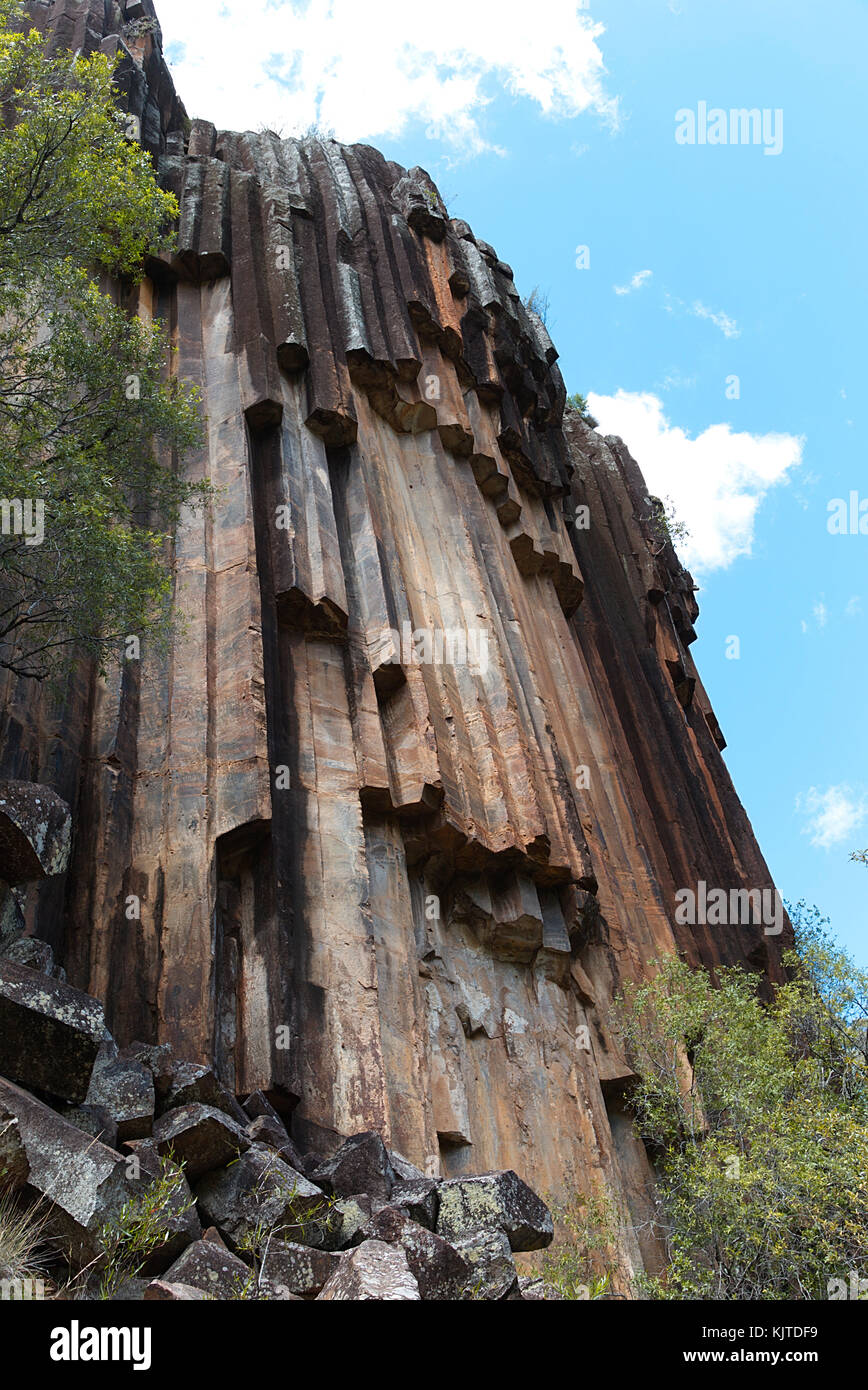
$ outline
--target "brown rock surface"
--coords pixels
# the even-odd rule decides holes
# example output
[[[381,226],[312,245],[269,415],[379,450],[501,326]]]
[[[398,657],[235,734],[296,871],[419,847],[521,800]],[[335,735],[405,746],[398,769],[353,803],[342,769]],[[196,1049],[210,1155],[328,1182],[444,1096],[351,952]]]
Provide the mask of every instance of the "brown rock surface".
[[[506,263],[463,222],[450,218],[424,170],[404,170],[367,146],[218,131],[202,119],[188,127],[162,56],[160,30],[133,38],[104,0],[30,4],[32,20],[68,47],[123,52],[120,87],[181,206],[177,256],[151,265],[136,302],[173,326],[179,372],[202,386],[208,441],[184,466],[219,490],[211,513],[189,516],[174,539],[175,607],[187,626],[165,661],[149,655],[98,683],[79,670],[61,700],[5,677],[0,692],[0,775],[45,781],[73,806],[77,841],[69,873],[28,898],[28,928],[54,945],[73,983],[105,999],[116,1037],[170,1042],[241,1096],[260,1089],[291,1123],[292,1138],[326,1158],[346,1135],[374,1129],[429,1175],[514,1167],[538,1191],[565,1196],[601,1175],[626,1202],[640,1201],[650,1169],[624,1118],[622,1095],[631,1073],[606,1024],[612,994],[661,953],[682,949],[692,962],[748,964],[780,979],[781,937],[757,927],[675,927],[674,892],[701,879],[724,888],[769,888],[770,876],[720,755],[723,739],[689,653],[697,612],[691,578],[654,534],[643,476],[621,441],[600,437],[564,408],[565,389],[544,324],[522,304]],[[591,509],[587,531],[570,524],[580,505]],[[141,900],[140,921],[124,915],[129,894]]]

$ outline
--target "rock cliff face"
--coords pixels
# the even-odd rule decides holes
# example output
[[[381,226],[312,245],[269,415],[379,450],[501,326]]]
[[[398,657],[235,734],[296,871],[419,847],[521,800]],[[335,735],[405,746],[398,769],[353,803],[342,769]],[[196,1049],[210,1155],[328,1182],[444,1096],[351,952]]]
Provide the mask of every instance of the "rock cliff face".
[[[661,953],[682,950],[692,962],[746,964],[779,978],[786,939],[754,926],[675,926],[675,891],[684,886],[767,889],[772,881],[719,753],[724,742],[689,653],[697,612],[692,583],[660,531],[639,469],[620,440],[600,437],[571,411],[545,326],[522,304],[507,263],[448,212],[425,172],[399,168],[368,146],[225,132],[187,118],[172,87],[150,1],[33,0],[31,18],[65,47],[121,52],[120,89],[181,208],[177,255],[151,264],[129,307],[166,320],[178,351],[171,368],[202,387],[208,443],[182,466],[219,490],[211,509],[187,516],[174,541],[176,611],[183,624],[167,660],[128,661],[105,682],[79,671],[61,700],[9,681],[3,689],[1,776],[46,784],[73,806],[76,842],[68,873],[33,892],[26,905],[30,930],[56,947],[72,983],[103,1000],[116,1037],[172,1042],[182,1055],[213,1064],[233,1092],[266,1092],[305,1146],[330,1153],[342,1136],[373,1129],[430,1174],[515,1168],[538,1190],[560,1196],[604,1177],[624,1201],[637,1201],[649,1169],[622,1109],[631,1073],[606,1024],[611,995]]]

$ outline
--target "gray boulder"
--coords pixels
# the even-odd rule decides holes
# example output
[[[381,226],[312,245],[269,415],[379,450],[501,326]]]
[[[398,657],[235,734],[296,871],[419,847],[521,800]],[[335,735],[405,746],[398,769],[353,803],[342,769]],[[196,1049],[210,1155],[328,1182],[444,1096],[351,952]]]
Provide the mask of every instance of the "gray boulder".
[[[493,1301],[507,1298],[517,1287],[517,1273],[508,1238],[501,1230],[489,1229],[476,1232],[454,1241],[455,1249],[469,1268],[465,1296],[471,1299]]]
[[[448,1240],[456,1240],[482,1230],[493,1228],[502,1231],[508,1238],[512,1251],[533,1251],[550,1245],[554,1232],[551,1214],[543,1201],[511,1170],[441,1180],[438,1185],[439,1206],[436,1230]]]
[[[171,1152],[178,1163],[183,1163],[189,1180],[193,1182],[212,1170],[223,1167],[250,1147],[250,1141],[244,1130],[222,1111],[200,1104],[190,1104],[166,1113],[155,1122],[153,1136],[158,1151],[162,1154]]]
[[[201,1239],[190,1245],[162,1276],[161,1283],[171,1285],[186,1285],[199,1290],[206,1296],[223,1300],[236,1299],[251,1286],[254,1276],[251,1269],[222,1245],[209,1240]]]
[[[101,1055],[97,1060],[91,1079],[86,1099],[86,1105],[98,1107],[109,1115],[117,1126],[117,1135],[120,1142],[145,1138],[152,1133],[155,1107],[155,1095],[153,1074],[142,1062],[132,1059],[111,1058]]]
[[[318,1295],[317,1301],[421,1301],[417,1282],[410,1269],[404,1252],[377,1240],[365,1240],[361,1245],[341,1255],[338,1267]]]
[[[403,1211],[387,1205],[373,1216],[364,1228],[364,1237],[400,1247],[404,1252],[409,1267],[417,1282],[422,1300],[458,1300],[464,1296],[471,1269],[460,1253],[440,1236],[409,1218]]]
[[[247,1149],[239,1159],[223,1169],[207,1173],[195,1189],[198,1206],[202,1217],[214,1225],[233,1247],[260,1227],[272,1231],[276,1237],[304,1244],[318,1244],[322,1229],[331,1222],[330,1204],[322,1191],[264,1146],[257,1145]]]
[[[320,1250],[292,1242],[275,1242],[270,1245],[262,1265],[261,1282],[275,1298],[283,1297],[285,1292],[304,1298],[310,1298],[318,1294],[339,1266],[341,1256],[337,1253]]]
[[[106,1031],[103,1006],[91,996],[6,958],[0,958],[0,1075],[27,1089],[45,1092],[70,1104],[79,1104],[85,1100],[94,1064]]]
[[[388,1202],[397,1177],[382,1139],[376,1132],[364,1132],[346,1140],[333,1157],[318,1165],[311,1174],[312,1180],[328,1192],[340,1196],[349,1196],[362,1193]]]

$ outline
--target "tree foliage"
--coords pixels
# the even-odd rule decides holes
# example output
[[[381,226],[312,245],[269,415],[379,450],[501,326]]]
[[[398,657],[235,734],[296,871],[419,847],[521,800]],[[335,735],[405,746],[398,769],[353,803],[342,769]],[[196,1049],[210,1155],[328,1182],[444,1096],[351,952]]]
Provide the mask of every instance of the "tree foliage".
[[[641,1079],[631,1099],[637,1125],[656,1161],[659,1196],[658,1224],[669,1262],[666,1276],[644,1281],[650,1296],[681,1299],[825,1299],[831,1280],[865,1276],[868,1264],[868,976],[832,943],[817,912],[800,904],[791,910],[798,949],[787,957],[790,979],[765,1003],[758,994],[759,978],[738,969],[719,969],[716,988],[707,974],[672,958],[660,963],[652,981],[626,989],[619,1002],[619,1018],[628,1050]]]
[[[143,639],[165,633],[170,583],[165,543],[184,506],[206,493],[178,476],[177,458],[201,437],[197,393],[167,372],[172,360],[164,327],[125,313],[123,296],[141,275],[144,257],[169,247],[168,229],[178,212],[175,198],[158,187],[150,158],[129,135],[128,119],[116,108],[112,64],[102,53],[81,57],[47,52],[38,32],[17,29],[15,0],[0,0],[0,499],[42,506],[44,536],[22,534],[20,517],[7,505],[0,537],[0,666],[42,680],[81,651],[105,665],[128,633]]]

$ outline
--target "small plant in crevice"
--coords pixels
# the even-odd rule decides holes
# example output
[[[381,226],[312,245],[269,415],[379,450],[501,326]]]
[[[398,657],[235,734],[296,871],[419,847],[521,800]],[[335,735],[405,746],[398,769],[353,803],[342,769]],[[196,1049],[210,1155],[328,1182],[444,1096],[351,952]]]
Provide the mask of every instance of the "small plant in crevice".
[[[127,1281],[138,1276],[150,1255],[170,1239],[172,1223],[194,1205],[194,1200],[185,1184],[183,1164],[176,1161],[171,1152],[161,1157],[160,1172],[143,1191],[125,1202],[115,1216],[100,1228],[99,1238],[104,1252],[98,1263],[100,1271],[99,1298],[109,1301]]]

